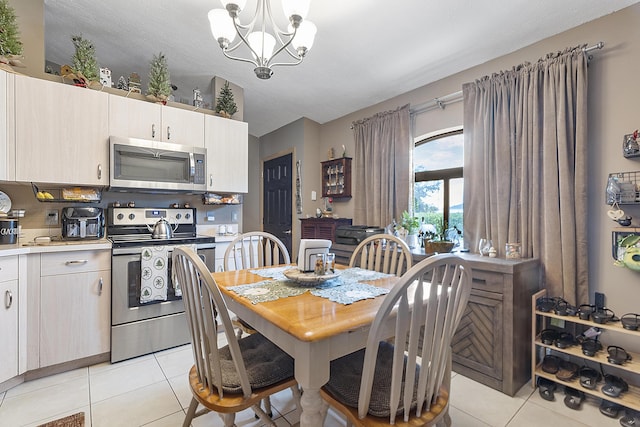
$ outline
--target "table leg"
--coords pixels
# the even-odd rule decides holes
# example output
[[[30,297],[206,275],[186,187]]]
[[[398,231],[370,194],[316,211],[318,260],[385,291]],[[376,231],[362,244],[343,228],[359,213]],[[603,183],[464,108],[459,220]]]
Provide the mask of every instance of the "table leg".
[[[303,394],[301,399],[302,411],[300,419],[300,427],[322,427],[324,420],[324,416],[322,412],[323,401],[322,400],[319,389],[304,389]]]

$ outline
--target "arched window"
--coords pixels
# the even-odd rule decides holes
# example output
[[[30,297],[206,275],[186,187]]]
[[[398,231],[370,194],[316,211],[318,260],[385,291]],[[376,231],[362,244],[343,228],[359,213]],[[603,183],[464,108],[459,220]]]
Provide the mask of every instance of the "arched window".
[[[448,230],[447,234],[450,239],[460,236],[463,228],[463,129],[442,131],[417,142],[413,154],[413,162],[415,177],[413,200],[414,215],[426,224],[427,229],[440,232],[443,227]]]

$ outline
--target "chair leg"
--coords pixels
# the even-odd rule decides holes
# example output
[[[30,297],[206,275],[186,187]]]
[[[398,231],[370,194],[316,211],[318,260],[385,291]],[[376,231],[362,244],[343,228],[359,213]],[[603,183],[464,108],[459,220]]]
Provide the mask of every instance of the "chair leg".
[[[267,398],[263,399],[264,409],[265,412],[271,419],[273,416],[270,399],[269,397],[265,397]]]
[[[292,394],[297,408],[301,410],[301,393],[300,389],[298,385],[294,385],[296,386],[291,387]]]
[[[273,421],[269,415],[268,415],[261,409],[259,404],[257,405],[253,405],[252,408],[254,412],[259,418],[261,420],[267,425],[272,427],[276,427],[276,425]]]
[[[238,327],[237,331],[236,336],[238,340],[242,338],[243,332],[242,328]]]
[[[220,414],[221,417],[224,423],[224,427],[234,427],[235,425],[235,413],[230,413],[226,414]]]
[[[183,423],[183,427],[189,427],[195,415],[196,410],[198,405],[198,401],[194,398],[192,398],[185,418]]]

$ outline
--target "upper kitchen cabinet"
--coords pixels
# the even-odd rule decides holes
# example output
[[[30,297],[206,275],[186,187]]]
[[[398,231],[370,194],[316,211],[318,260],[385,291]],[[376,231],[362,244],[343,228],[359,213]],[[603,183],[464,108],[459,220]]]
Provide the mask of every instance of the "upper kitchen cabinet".
[[[110,135],[168,142],[186,145],[204,147],[204,114],[175,107],[171,107],[116,95],[110,95],[109,110],[109,129]]]
[[[106,93],[96,91],[24,76],[15,75],[15,114],[16,162],[15,169],[16,181],[104,186],[109,184],[108,171],[108,111],[109,99]]]
[[[15,176],[15,164],[8,159],[13,159],[13,151],[15,148],[15,137],[14,130],[13,109],[8,106],[13,105],[14,93],[14,75],[0,70],[0,181],[9,180],[14,180]]]
[[[227,193],[248,193],[248,127],[247,123],[215,116],[205,115],[205,146],[207,150],[207,191]]]

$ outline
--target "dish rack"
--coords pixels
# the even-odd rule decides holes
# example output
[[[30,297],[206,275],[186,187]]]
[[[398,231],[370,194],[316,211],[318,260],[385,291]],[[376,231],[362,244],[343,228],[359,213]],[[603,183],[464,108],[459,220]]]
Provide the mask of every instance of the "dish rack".
[[[69,187],[54,189],[42,189],[32,182],[32,188],[34,195],[38,201],[52,203],[50,202],[67,203],[97,203],[101,201],[102,195],[102,191],[99,189],[87,187]]]
[[[620,204],[636,204],[640,203],[640,171],[632,171],[630,172],[619,172],[609,174],[605,194],[606,204],[611,205],[615,203]]]

